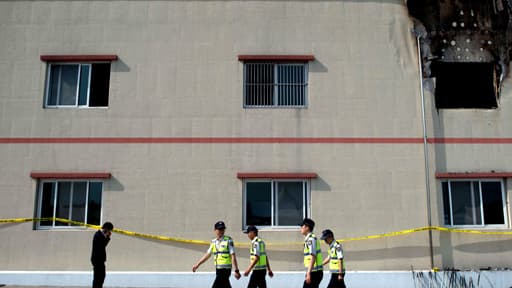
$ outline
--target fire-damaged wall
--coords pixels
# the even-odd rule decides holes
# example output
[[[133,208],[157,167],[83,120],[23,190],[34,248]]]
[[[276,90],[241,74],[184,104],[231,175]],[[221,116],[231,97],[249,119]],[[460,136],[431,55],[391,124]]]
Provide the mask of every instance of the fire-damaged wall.
[[[415,30],[420,39],[424,72],[424,77],[436,77],[435,93],[436,108],[482,108],[486,109],[498,107],[501,82],[507,74],[507,69],[512,50],[512,25],[511,16],[512,6],[510,0],[409,0],[407,4],[410,14],[415,20]]]

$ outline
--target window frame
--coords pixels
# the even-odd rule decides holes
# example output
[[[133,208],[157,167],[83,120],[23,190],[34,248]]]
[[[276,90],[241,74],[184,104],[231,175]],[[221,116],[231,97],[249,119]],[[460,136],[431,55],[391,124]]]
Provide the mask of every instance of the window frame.
[[[90,189],[90,182],[101,183],[101,194],[100,198],[101,204],[99,209],[100,219],[98,224],[91,224],[94,225],[101,225],[103,216],[103,198],[105,183],[104,181],[97,179],[39,179],[36,198],[37,199],[36,218],[43,218],[41,215],[42,211],[43,191],[45,183],[54,183],[53,209],[52,218],[57,218],[56,214],[58,195],[58,188],[59,183],[68,182],[72,183],[70,191],[70,197],[69,202],[72,204],[73,198],[74,187],[73,183],[78,182],[86,182],[86,190],[84,212],[84,223],[89,224],[87,221]],[[55,220],[52,220],[52,225],[41,225],[42,221],[38,221],[35,226],[35,230],[83,230],[88,228],[86,226],[66,225],[59,226]],[[73,209],[73,205],[71,205],[66,219],[71,220]]]
[[[44,109],[60,109],[64,108],[83,109],[106,109],[110,106],[90,106],[90,100],[91,82],[93,77],[92,72],[93,68],[93,64],[111,64],[111,61],[86,61],[82,62],[78,61],[71,61],[67,62],[47,62],[46,66],[46,73],[44,99]],[[52,66],[78,66],[77,80],[75,96],[75,105],[59,105],[60,96],[60,85],[62,77],[62,70],[60,70],[59,75],[58,85],[59,93],[57,93],[56,104],[54,105],[49,104],[50,96],[50,87],[52,80]],[[79,104],[80,98],[80,86],[82,79],[82,67],[87,65],[88,69],[87,87],[86,100],[86,104],[81,105]],[[109,76],[109,82],[110,80],[112,70],[110,71]]]
[[[275,224],[278,220],[278,209],[277,196],[279,183],[290,182],[302,182],[302,194],[303,206],[302,210],[303,218],[311,217],[311,179],[288,179],[262,178],[256,179],[252,178],[243,180],[243,203],[242,207],[243,219],[242,223],[244,229],[249,225],[247,222],[247,183],[266,183],[270,182],[271,189],[270,194],[271,192],[271,225],[258,225],[259,230],[288,230],[297,229],[300,222],[300,219],[296,225],[285,225],[281,226]]]
[[[468,179],[460,178],[455,179],[446,179],[441,181],[441,199],[443,207],[442,212],[443,225],[447,227],[454,228],[468,228],[491,229],[505,229],[509,227],[509,216],[507,204],[507,194],[506,187],[504,179],[494,178],[488,178],[482,179],[474,178]],[[453,182],[469,182],[471,189],[471,193],[473,196],[474,188],[473,183],[477,181],[479,190],[478,192],[480,205],[479,210],[480,215],[482,224],[458,225],[453,225],[454,221],[452,197],[452,188],[450,184]],[[504,224],[485,224],[484,213],[484,205],[482,187],[482,182],[499,182],[501,190],[501,199],[502,203],[503,215]],[[449,207],[448,207],[450,215],[450,224],[444,223],[445,208],[447,203],[444,203],[443,187],[442,187],[444,183],[447,183],[448,191]]]
[[[263,108],[282,109],[303,109],[309,106],[309,62],[283,61],[276,61],[269,60],[265,61],[248,61],[243,63],[243,109],[259,109]],[[263,64],[272,65],[273,73],[273,89],[272,87],[274,105],[251,105],[247,104],[247,70],[248,65],[253,65],[256,64]],[[294,84],[303,86],[303,105],[279,105],[279,88],[291,83],[279,83],[279,67],[284,66],[299,66],[303,67],[302,71],[303,75],[304,83],[296,83]]]

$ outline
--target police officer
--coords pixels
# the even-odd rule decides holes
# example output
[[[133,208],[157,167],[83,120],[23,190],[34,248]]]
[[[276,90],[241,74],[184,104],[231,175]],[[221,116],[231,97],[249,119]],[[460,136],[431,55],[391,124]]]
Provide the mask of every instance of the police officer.
[[[266,252],[265,242],[260,238],[258,236],[258,231],[257,227],[251,225],[247,227],[246,231],[244,233],[248,234],[248,238],[251,240],[250,253],[250,264],[244,273],[244,276],[248,276],[253,269],[253,272],[251,276],[247,288],[266,288],[266,282],[265,278],[267,270],[270,277],[273,277],[273,273],[270,267],[269,262],[268,256]]]
[[[306,270],[306,274],[304,283],[302,288],[318,288],[321,281],[323,277],[323,265],[320,243],[317,238],[313,232],[314,227],[316,223],[311,219],[305,218],[302,223],[300,228],[301,234],[305,236],[304,245],[304,263]]]
[[[325,241],[329,246],[329,251],[328,256],[323,263],[323,265],[329,264],[329,269],[331,273],[331,278],[327,288],[346,288],[344,280],[345,271],[345,267],[343,259],[343,251],[341,243],[335,240],[332,230],[327,229],[323,231],[320,239]]]
[[[212,240],[208,250],[198,262],[193,266],[192,271],[196,272],[200,265],[204,263],[212,255],[214,255],[214,261],[216,268],[216,277],[214,282],[212,288],[232,288],[229,279],[233,264],[235,268],[235,278],[238,280],[241,276],[239,271],[234,248],[234,243],[231,237],[224,235],[226,227],[224,221],[219,221],[214,224],[214,230],[216,237]]]

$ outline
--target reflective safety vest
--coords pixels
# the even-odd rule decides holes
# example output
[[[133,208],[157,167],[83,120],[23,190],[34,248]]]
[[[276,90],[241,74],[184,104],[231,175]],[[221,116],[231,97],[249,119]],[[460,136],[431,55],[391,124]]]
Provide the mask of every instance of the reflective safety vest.
[[[252,264],[253,260],[257,257],[256,252],[255,245],[259,245],[259,258],[254,267],[254,270],[266,270],[267,264],[267,258],[266,253],[265,244],[263,240],[257,237],[254,241],[258,243],[255,243],[250,246],[250,260]]]
[[[310,233],[308,237],[305,239],[304,246],[304,265],[306,269],[306,271],[309,267],[313,257],[312,253],[313,253],[310,249],[308,243],[309,245],[313,238],[317,241],[314,242],[316,243],[315,248],[314,247],[316,256],[314,260],[315,262],[312,271],[320,271],[324,270],[322,265],[323,259],[320,246],[320,242],[317,240],[316,236],[312,233]]]
[[[329,264],[329,269],[331,273],[340,273],[339,270],[340,261],[339,256],[337,252],[338,249],[341,248],[341,244],[337,241],[333,241],[330,245],[329,250],[329,255],[330,259]],[[342,273],[345,272],[345,262],[343,261]]]
[[[216,243],[215,244],[216,239],[213,239],[211,245],[211,251],[214,255],[214,262],[217,270],[218,269],[231,269],[232,267],[232,261],[230,253],[229,244],[232,240],[232,238],[228,236],[222,236],[224,237],[220,240],[218,250]]]

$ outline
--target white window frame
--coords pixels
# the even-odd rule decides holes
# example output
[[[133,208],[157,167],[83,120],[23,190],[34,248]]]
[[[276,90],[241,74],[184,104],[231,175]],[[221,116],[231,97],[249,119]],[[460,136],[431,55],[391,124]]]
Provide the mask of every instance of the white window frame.
[[[502,179],[487,179],[451,179],[443,180],[441,184],[445,182],[447,183],[448,188],[450,220],[451,225],[449,224],[443,223],[446,227],[459,228],[476,228],[501,229],[509,227],[509,219],[507,208],[507,195],[505,187],[505,181]],[[482,224],[464,225],[453,225],[453,218],[452,195],[450,182],[470,182],[471,192],[475,191],[474,190],[473,182],[478,182],[480,202],[480,215]],[[503,212],[504,224],[492,224],[486,225],[484,219],[484,211],[482,195],[482,182],[500,182]],[[442,214],[444,219],[444,208]],[[472,192],[471,194],[472,199],[474,194]],[[443,205],[448,204],[443,201]],[[444,199],[443,195],[440,199]],[[440,192],[444,194],[444,191]],[[471,200],[474,202],[474,199]]]
[[[100,107],[89,107],[90,91],[91,80],[92,70],[92,63],[75,63],[71,62],[69,63],[48,63],[47,66],[46,89],[45,90],[45,108],[102,108]],[[52,80],[52,75],[51,71],[53,66],[78,66],[78,71],[76,88],[75,97],[75,105],[58,105],[61,96],[60,89],[60,83],[62,76],[62,70],[59,71],[58,91],[55,105],[49,105],[50,93],[50,87]],[[87,103],[84,105],[79,105],[79,97],[81,76],[82,70],[82,66],[88,66],[88,82],[86,99]]]
[[[269,229],[276,230],[281,229],[286,230],[293,229],[297,229],[301,221],[298,221],[297,225],[289,225],[283,226],[277,225],[278,218],[277,211],[278,206],[276,194],[277,194],[278,188],[279,183],[290,182],[302,182],[303,186],[303,192],[302,196],[303,202],[303,210],[302,210],[304,218],[310,217],[311,211],[311,184],[309,179],[281,179],[263,178],[261,179],[248,179],[243,181],[243,227],[245,228],[248,226],[247,221],[247,213],[246,209],[247,203],[247,183],[266,183],[270,182],[271,186],[271,225],[262,226],[258,225],[258,229]]]
[[[302,63],[292,62],[275,62],[270,61],[266,62],[248,62],[243,64],[243,107],[246,108],[307,108],[309,95],[308,96],[309,84],[309,66],[307,62]],[[273,65],[274,80],[273,81],[273,97],[274,105],[247,105],[247,82],[247,75],[246,70],[248,64],[262,64]],[[304,84],[296,84],[299,85],[303,85],[304,93],[304,105],[279,105],[279,87],[287,83],[279,83],[279,78],[278,71],[280,66],[299,66],[303,67]]]
[[[89,190],[89,186],[91,182],[98,183],[102,183],[101,200],[103,206],[103,191],[105,183],[96,179],[41,179],[39,182],[37,200],[38,198],[37,207],[37,218],[41,218],[42,209],[43,191],[44,183],[54,183],[55,189],[57,189],[59,183],[64,182],[86,182],[86,192],[87,190],[85,201],[84,223],[88,224],[87,222],[88,212]],[[56,230],[84,229],[88,228],[84,226],[62,225],[64,226],[56,225],[57,221],[53,220],[51,225],[41,225],[41,222],[37,222],[36,227],[37,230]],[[52,217],[56,218],[57,201],[58,197],[57,195],[58,191],[54,189],[53,210]],[[71,185],[70,203],[69,216],[65,219],[71,220],[73,195],[74,185]],[[101,205],[100,210],[100,223],[102,223],[103,210]]]

